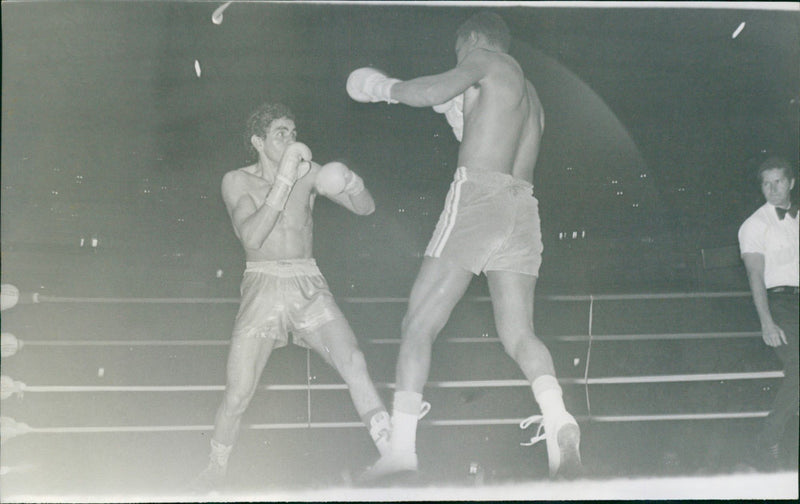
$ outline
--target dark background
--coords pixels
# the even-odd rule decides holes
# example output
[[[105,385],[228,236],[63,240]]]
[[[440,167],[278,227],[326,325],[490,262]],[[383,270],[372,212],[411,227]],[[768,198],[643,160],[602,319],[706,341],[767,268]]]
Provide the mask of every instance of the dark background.
[[[454,169],[457,145],[443,117],[427,109],[352,102],[343,88],[349,71],[370,64],[402,79],[446,70],[454,64],[454,29],[477,8],[425,5],[235,4],[228,6],[221,26],[210,21],[217,2],[73,2],[3,3],[2,220],[3,281],[43,293],[108,295],[235,294],[244,260],[218,193],[222,174],[250,162],[242,132],[248,112],[263,100],[282,100],[296,109],[299,138],[310,145],[318,162],[341,159],[363,176],[378,205],[375,215],[359,219],[325,201],[317,205],[315,253],[336,294],[406,295],[437,218]],[[506,19],[515,38],[512,50],[541,94],[548,120],[534,182],[541,208],[545,245],[539,291],[572,293],[746,288],[740,264],[710,283],[698,261],[701,250],[735,245],[738,226],[763,200],[749,173],[766,154],[781,154],[797,162],[800,107],[800,15],[790,2],[762,10],[727,8],[653,8],[521,7],[493,9]],[[747,24],[735,39],[731,36],[742,21]]]

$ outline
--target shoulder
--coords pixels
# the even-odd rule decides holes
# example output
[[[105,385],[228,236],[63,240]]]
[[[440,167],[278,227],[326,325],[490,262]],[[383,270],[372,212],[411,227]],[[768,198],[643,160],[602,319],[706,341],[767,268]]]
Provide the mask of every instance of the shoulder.
[[[223,186],[232,184],[241,183],[253,177],[252,166],[249,166],[232,170],[225,173],[222,178],[222,182]]]
[[[766,205],[764,205],[751,214],[742,224],[739,229],[739,234],[740,238],[757,233],[766,229],[769,225],[769,220],[766,213],[767,210]]]
[[[221,190],[224,196],[229,196],[246,191],[249,186],[251,186],[254,175],[248,171],[248,167],[247,167],[229,171],[223,175],[221,183]]]

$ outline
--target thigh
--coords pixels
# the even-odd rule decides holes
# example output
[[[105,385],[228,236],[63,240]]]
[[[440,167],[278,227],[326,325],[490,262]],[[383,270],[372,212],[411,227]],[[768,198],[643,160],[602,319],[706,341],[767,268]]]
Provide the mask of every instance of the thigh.
[[[353,331],[346,319],[343,317],[339,317],[306,334],[303,339],[305,344],[320,355],[328,364],[338,369],[340,364],[346,362],[354,352],[359,349],[357,340]]]
[[[508,337],[509,332],[516,334],[521,330],[529,330],[533,333],[534,294],[537,277],[532,275],[503,271],[487,271],[487,277],[496,325],[501,339]]]
[[[268,338],[249,336],[239,336],[232,339],[227,361],[227,367],[226,371],[228,388],[247,389],[254,389],[258,381],[277,340]]]
[[[457,302],[462,298],[472,279],[473,273],[445,259],[430,257],[425,257],[419,272],[416,278],[409,297],[407,318],[414,320],[422,320],[439,325],[444,325]]]
[[[800,353],[798,349],[798,320],[800,317],[797,304],[797,297],[793,296],[775,295],[770,295],[769,302],[771,314],[776,324],[783,330],[788,343],[773,348],[784,364],[794,361],[796,362]]]

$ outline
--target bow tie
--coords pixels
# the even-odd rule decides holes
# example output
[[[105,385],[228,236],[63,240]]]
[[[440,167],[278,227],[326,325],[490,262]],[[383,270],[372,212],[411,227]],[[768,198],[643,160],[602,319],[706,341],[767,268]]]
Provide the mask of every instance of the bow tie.
[[[787,213],[793,218],[796,218],[798,214],[798,205],[794,202],[789,209],[785,209],[777,207],[775,207],[776,212],[779,220],[783,220]]]

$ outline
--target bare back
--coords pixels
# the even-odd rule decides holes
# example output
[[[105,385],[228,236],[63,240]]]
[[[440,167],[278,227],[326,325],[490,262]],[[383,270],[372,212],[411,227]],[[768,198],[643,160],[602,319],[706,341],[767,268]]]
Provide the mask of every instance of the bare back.
[[[526,80],[518,63],[508,54],[485,50],[475,50],[468,56],[469,64],[478,66],[484,75],[477,84],[467,89],[464,94],[464,134],[459,152],[458,164],[473,169],[483,169],[505,173],[532,183],[535,165],[538,155],[544,124],[544,112],[533,84]]]

